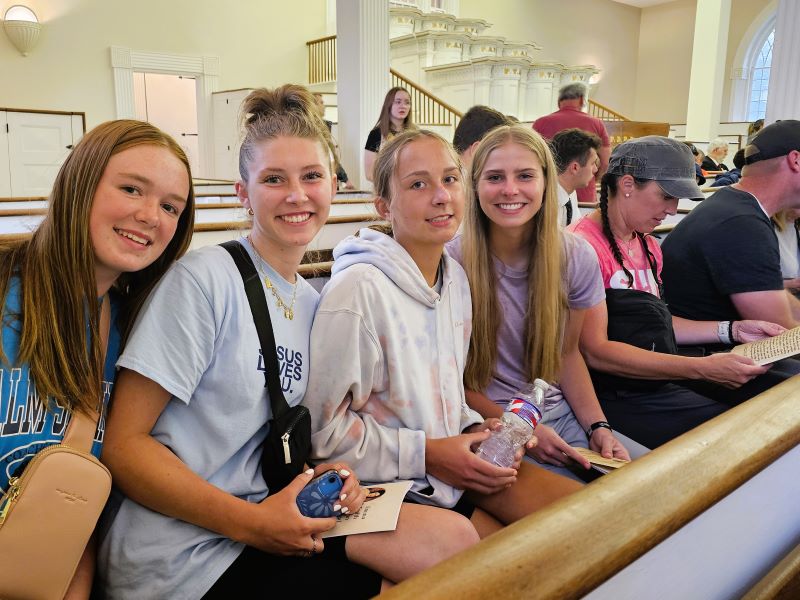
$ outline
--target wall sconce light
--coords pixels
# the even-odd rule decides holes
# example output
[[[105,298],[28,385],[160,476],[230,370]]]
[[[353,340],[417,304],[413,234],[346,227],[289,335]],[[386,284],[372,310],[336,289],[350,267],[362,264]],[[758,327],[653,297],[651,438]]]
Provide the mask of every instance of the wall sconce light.
[[[6,12],[4,16],[4,28],[7,36],[14,46],[20,51],[23,56],[27,56],[28,52],[35,46],[40,34],[41,26],[34,12],[28,7],[21,5],[13,5]]]

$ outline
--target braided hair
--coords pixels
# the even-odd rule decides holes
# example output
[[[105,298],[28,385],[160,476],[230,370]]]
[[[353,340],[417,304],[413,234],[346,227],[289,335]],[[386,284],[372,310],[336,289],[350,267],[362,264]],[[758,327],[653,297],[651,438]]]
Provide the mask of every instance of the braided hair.
[[[634,279],[631,273],[624,264],[624,258],[617,242],[612,232],[608,215],[608,202],[609,194],[616,195],[619,176],[614,174],[606,173],[601,180],[599,207],[601,215],[603,233],[609,244],[613,255],[627,277],[628,283],[628,288],[632,288]],[[645,234],[638,232],[633,232],[644,250],[659,289],[659,293],[662,297],[662,283],[655,267],[655,258],[650,250],[645,238]],[[638,178],[634,178],[634,182],[638,189],[648,184],[650,180]]]

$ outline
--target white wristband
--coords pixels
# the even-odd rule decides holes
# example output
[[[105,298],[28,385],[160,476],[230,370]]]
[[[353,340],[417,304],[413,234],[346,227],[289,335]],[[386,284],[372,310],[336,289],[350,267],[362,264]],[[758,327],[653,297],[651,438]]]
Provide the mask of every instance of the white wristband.
[[[717,334],[720,342],[724,344],[731,344],[732,342],[729,334],[730,330],[730,321],[719,321],[717,327]]]

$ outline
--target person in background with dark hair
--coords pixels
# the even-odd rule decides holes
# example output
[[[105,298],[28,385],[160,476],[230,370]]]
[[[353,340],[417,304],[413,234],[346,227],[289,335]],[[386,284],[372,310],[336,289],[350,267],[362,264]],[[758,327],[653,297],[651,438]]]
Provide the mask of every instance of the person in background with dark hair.
[[[698,185],[702,185],[706,183],[706,179],[700,165],[704,157],[704,154],[696,148],[694,144],[690,142],[684,142],[689,148],[693,156],[696,182]]]
[[[354,190],[355,186],[350,182],[347,174],[344,168],[339,161],[338,147],[334,140],[334,148],[332,148],[332,154],[334,155],[336,162],[335,166],[338,185],[342,187],[346,190]],[[332,132],[333,122],[325,118],[325,107],[323,94],[316,91],[313,95],[321,116],[329,131]]]
[[[382,145],[396,135],[408,129],[415,129],[412,116],[411,96],[405,88],[397,86],[390,89],[386,94],[377,123],[369,134],[365,145],[364,160],[365,178],[372,182],[373,174],[373,166],[379,150]]]
[[[104,442],[104,421],[116,375],[115,366],[123,341],[148,294],[171,265],[189,248],[194,223],[194,200],[189,163],[185,153],[172,138],[150,124],[130,119],[105,122],[87,133],[67,157],[54,182],[47,215],[30,239],[0,244],[0,424],[0,497],[9,489],[9,479],[20,476],[30,460],[40,450],[62,442],[69,423],[76,412],[100,415],[91,451],[99,459]],[[66,596],[69,600],[88,599],[93,577],[95,544],[92,539],[84,552]],[[47,577],[48,564],[30,565]],[[46,543],[45,539],[31,539],[31,543]],[[65,523],[64,535],[68,535],[69,523]]]
[[[566,227],[580,216],[576,190],[583,188],[593,180],[599,168],[600,162],[598,153],[601,147],[600,137],[576,128],[559,131],[550,142],[558,172],[558,182],[559,226]]]
[[[533,124],[533,129],[550,141],[558,131],[571,128],[578,128],[596,135],[601,139],[601,146],[598,152],[600,160],[600,164],[596,177],[602,177],[606,170],[611,149],[610,140],[602,121],[583,112],[588,94],[588,89],[585,84],[578,82],[565,85],[559,89],[558,102],[559,110],[551,114],[539,118]],[[577,190],[578,202],[596,202],[596,190],[595,177],[590,184]]]
[[[469,169],[474,151],[483,136],[492,129],[498,126],[511,124],[509,118],[496,110],[484,105],[477,105],[470,108],[461,119],[454,132],[453,145],[465,168]]]
[[[717,177],[710,187],[717,187],[731,185],[738,182],[741,176],[741,171],[745,163],[744,148],[737,150],[733,158],[734,168],[729,170]]]
[[[768,370],[747,358],[729,352],[694,358],[677,354],[676,344],[717,343],[722,339],[747,342],[783,332],[783,327],[760,321],[742,321],[719,323],[715,321],[694,321],[671,316],[662,298],[661,274],[662,256],[657,240],[649,235],[667,216],[676,214],[679,198],[702,199],[703,194],[694,181],[693,159],[687,145],[667,137],[648,136],[630,140],[616,147],[611,155],[608,173],[602,178],[599,208],[571,226],[570,230],[585,239],[595,249],[606,292],[606,301],[587,310],[579,344],[592,374],[598,398],[611,426],[646,446],[654,448],[723,412],[728,406],[688,388],[688,382],[674,380],[708,380],[731,388],[740,386]],[[643,325],[640,320],[644,314],[649,316]]]

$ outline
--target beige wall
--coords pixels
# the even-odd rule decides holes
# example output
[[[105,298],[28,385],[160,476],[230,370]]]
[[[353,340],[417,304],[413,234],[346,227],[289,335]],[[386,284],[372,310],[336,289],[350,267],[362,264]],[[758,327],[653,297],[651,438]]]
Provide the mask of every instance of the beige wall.
[[[259,85],[274,85],[294,80],[306,81],[306,41],[324,36],[326,23],[325,0],[303,0],[299,2],[280,2],[273,0],[230,0],[224,2],[200,0],[26,0],[44,25],[38,46],[26,57],[22,57],[4,35],[0,34],[0,107],[86,111],[88,128],[116,116],[109,47],[113,45],[144,51],[194,55],[214,55],[220,58],[220,90]],[[0,0],[0,12],[5,12],[13,0]]]
[[[685,123],[691,66],[696,0],[677,0],[665,4],[642,9],[639,43],[634,117],[639,120],[656,120],[674,123]],[[732,0],[721,112],[719,118],[721,122],[729,121],[731,85],[730,77],[734,58],[745,34],[753,21],[771,1],[769,0]]]
[[[665,4],[642,9],[639,39],[637,74],[635,82],[635,106],[633,115],[636,120],[685,123],[689,87],[696,4],[696,0],[677,0]]]
[[[544,47],[536,56],[542,60],[559,62],[569,65],[594,64],[602,70],[601,79],[596,87],[594,99],[623,114],[630,114],[635,106],[633,92],[636,72],[640,9],[608,0],[506,0],[487,4],[485,0],[460,0],[461,17],[483,18],[493,24],[486,34],[502,36],[515,41],[533,41]]]

